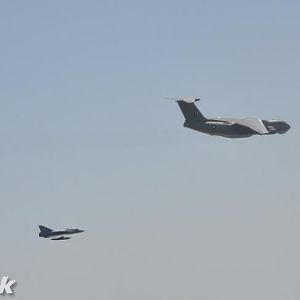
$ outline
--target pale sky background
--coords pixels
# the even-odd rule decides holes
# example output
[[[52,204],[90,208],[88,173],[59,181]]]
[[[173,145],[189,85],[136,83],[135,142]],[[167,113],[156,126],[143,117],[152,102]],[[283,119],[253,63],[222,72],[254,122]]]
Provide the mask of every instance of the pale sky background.
[[[0,277],[7,275],[18,281],[15,298],[25,300],[78,299],[133,300],[267,300],[300,300],[300,258],[299,150],[300,38],[300,1],[157,1],[32,1],[1,0],[0,5],[0,111],[1,157],[0,222],[1,228]],[[245,116],[267,118],[283,118],[293,127],[287,134],[236,140],[208,136],[182,128],[183,118],[176,103],[161,99],[167,96],[197,96],[203,99],[198,105],[206,116]],[[55,242],[37,237],[39,223],[57,229],[76,226],[87,231],[64,242]]]

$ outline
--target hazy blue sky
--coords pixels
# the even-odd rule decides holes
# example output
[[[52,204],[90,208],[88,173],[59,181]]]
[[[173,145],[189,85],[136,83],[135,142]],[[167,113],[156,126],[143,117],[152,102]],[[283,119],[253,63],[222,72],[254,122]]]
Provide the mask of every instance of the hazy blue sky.
[[[1,219],[0,277],[7,275],[17,280],[16,298],[26,300],[73,299],[142,300],[241,300],[299,300],[300,251],[299,156],[300,35],[300,1],[288,1],[156,1],[6,1],[0,2],[0,136]],[[162,99],[166,96],[197,96],[203,99],[199,106],[207,116],[254,116],[264,118],[279,117],[289,122],[293,128],[285,135],[232,140],[204,135],[182,128],[183,118],[176,104]],[[38,238],[38,224],[59,228],[77,226],[88,231],[65,242],[55,242]]]

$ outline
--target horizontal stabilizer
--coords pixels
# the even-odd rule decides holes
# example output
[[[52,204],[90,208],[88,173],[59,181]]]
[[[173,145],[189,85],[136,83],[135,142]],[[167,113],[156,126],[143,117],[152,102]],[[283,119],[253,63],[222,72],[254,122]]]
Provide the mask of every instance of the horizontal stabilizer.
[[[195,103],[193,102],[200,101],[200,99],[199,98],[191,97],[183,97],[181,98],[165,98],[167,99],[174,100],[178,102]]]

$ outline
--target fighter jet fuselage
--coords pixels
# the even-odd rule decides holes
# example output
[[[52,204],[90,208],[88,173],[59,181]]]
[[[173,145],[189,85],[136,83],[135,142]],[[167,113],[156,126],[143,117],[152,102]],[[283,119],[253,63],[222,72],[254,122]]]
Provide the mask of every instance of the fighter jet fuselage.
[[[199,101],[199,99],[179,99],[177,102],[185,118],[184,127],[186,127],[203,133],[230,138],[242,138],[249,137],[253,135],[268,135],[277,133],[282,134],[286,133],[290,129],[290,125],[284,121],[278,120],[266,120],[255,118],[213,118],[209,119],[203,116],[194,103],[195,101]]]

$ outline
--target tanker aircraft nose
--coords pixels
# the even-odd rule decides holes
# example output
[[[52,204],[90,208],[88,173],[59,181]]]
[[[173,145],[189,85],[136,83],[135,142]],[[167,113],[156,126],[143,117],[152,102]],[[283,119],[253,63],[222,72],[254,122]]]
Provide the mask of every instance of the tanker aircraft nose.
[[[282,121],[278,123],[277,128],[278,132],[281,134],[283,134],[290,130],[291,126],[286,122],[284,121]]]

